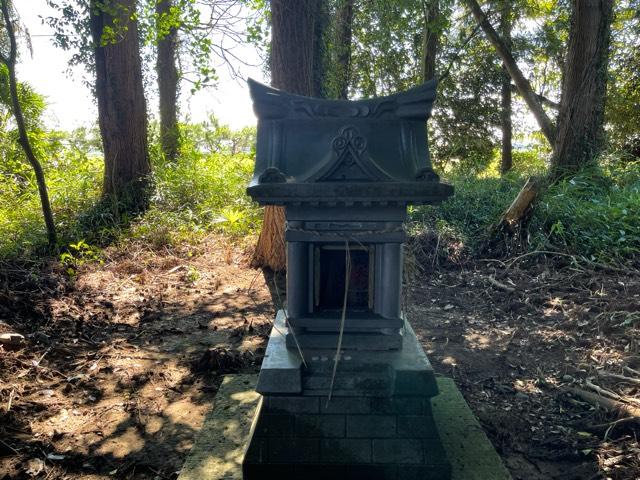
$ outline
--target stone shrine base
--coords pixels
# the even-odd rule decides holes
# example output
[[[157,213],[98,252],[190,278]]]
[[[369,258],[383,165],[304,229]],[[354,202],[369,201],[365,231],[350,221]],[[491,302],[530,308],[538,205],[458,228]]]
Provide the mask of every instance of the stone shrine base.
[[[255,390],[258,375],[227,375],[216,396],[214,407],[209,413],[177,480],[243,480],[242,465],[251,434],[251,427],[255,417],[260,410],[262,397]],[[439,377],[437,381],[440,394],[431,400],[431,409],[444,449],[451,465],[451,480],[510,480],[511,477],[460,393],[451,379]],[[327,478],[327,472],[316,472],[318,476],[306,474],[300,478],[306,480],[317,478]],[[340,475],[333,474],[333,480],[341,480]]]

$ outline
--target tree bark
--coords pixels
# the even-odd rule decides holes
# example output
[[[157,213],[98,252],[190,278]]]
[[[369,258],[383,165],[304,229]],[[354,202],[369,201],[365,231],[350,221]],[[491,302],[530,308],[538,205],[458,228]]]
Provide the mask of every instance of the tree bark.
[[[158,81],[160,124],[160,138],[162,150],[166,159],[175,160],[178,153],[179,144],[178,113],[177,105],[178,97],[179,73],[176,65],[177,57],[177,29],[172,26],[167,34],[158,40],[156,69]],[[168,14],[173,4],[173,0],[159,0],[156,6],[156,12],[159,22]]]
[[[433,27],[433,22],[439,17],[439,0],[423,0],[424,20],[423,43],[422,80],[425,82],[435,77],[436,71],[436,63],[440,32]]]
[[[348,99],[348,89],[351,77],[351,62],[352,40],[353,16],[354,0],[342,0],[339,5],[336,15],[336,35],[335,40],[336,64],[332,67],[336,69],[336,88],[335,88],[337,99]]]
[[[293,93],[304,95],[311,95],[313,91],[314,41],[314,15],[316,11],[316,0],[271,0],[271,18],[272,30],[270,63],[271,81],[272,86]]]
[[[568,48],[563,79],[562,94],[557,131],[552,142],[553,152],[550,171],[547,179],[527,183],[496,225],[491,228],[494,235],[506,229],[513,231],[515,225],[521,222],[547,181],[554,181],[563,175],[575,172],[593,161],[603,146],[603,125],[610,30],[612,18],[613,0],[572,0],[573,6]],[[478,20],[508,67],[510,54],[503,41],[487,21],[475,0],[465,0]],[[523,98],[525,93],[518,84],[513,68],[507,68]],[[534,103],[540,104],[533,93]]]
[[[13,23],[10,13],[9,0],[0,0],[0,4],[5,28],[9,38],[9,51],[8,58],[0,54],[0,60],[7,68],[9,75],[9,85],[12,104],[12,108],[18,129],[19,137],[19,142],[22,147],[25,154],[34,171],[40,199],[41,206],[46,227],[49,247],[53,249],[56,246],[57,240],[56,228],[48,194],[44,173],[41,165],[34,153],[30,143],[22,110],[19,99],[15,67],[17,56],[17,45]]]
[[[554,146],[554,153],[551,163],[551,177],[557,178],[565,174],[574,172],[593,161],[601,151],[604,144],[604,134],[603,125],[606,90],[609,43],[613,4],[613,0],[573,0],[573,7],[567,54],[563,81],[561,102],[558,120],[558,132]]]
[[[476,0],[465,0],[465,2],[480,25],[491,44],[493,45],[504,63],[506,69],[513,80],[520,94],[533,114],[543,133],[551,145],[555,145],[556,129],[553,123],[544,110],[541,103],[533,91],[529,82],[524,76],[518,66],[508,47],[490,23]]]
[[[327,67],[331,59],[327,58],[328,52],[326,39],[330,22],[329,7],[326,1],[322,0],[316,0],[311,4],[312,12],[310,12],[313,19],[313,53],[312,51],[313,67],[312,71],[313,85],[311,95],[315,97],[324,98],[328,97],[327,84]]]
[[[149,177],[151,170],[148,153],[146,104],[143,87],[137,23],[133,17],[136,6],[136,0],[90,0],[90,19],[96,71],[96,94],[98,102],[98,117],[103,146],[105,165],[103,192],[106,197],[114,198],[124,208],[134,210],[144,208],[147,204]],[[115,38],[108,38],[102,35],[108,27],[108,32],[115,32]]]
[[[270,59],[271,83],[273,87],[302,95],[312,95],[314,87],[314,16],[317,7],[316,0],[271,0],[271,54]],[[275,271],[280,271],[286,268],[286,260],[284,236],[285,220],[283,207],[267,206],[265,210],[262,228],[254,254],[252,264],[257,267],[268,267]]]
[[[513,164],[512,149],[512,121],[511,116],[512,112],[511,83],[511,78],[503,62],[502,69],[501,98],[501,120],[502,142],[501,154],[500,173],[503,175],[512,169]],[[511,36],[511,24],[512,24],[510,0],[501,2],[502,10],[500,20],[500,32],[507,48],[511,51],[512,47]]]

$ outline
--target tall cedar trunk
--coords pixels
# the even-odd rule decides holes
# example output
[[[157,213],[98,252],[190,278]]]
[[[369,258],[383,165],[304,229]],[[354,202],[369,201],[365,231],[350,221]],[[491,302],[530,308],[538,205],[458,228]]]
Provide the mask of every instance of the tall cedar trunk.
[[[576,171],[593,160],[603,146],[603,119],[608,59],[608,49],[612,16],[613,0],[572,0],[572,16],[567,55],[565,61],[561,101],[557,131],[542,107],[542,103],[520,71],[506,43],[489,23],[476,0],[465,0],[487,37],[501,57],[519,92],[531,109],[543,132],[553,147],[553,154],[549,179],[529,179],[500,220],[491,229],[494,237],[504,231],[516,231],[519,225],[528,218],[535,200],[547,181],[553,181],[562,175]]]
[[[313,50],[312,54],[313,64],[312,68],[313,84],[311,96],[325,98],[329,95],[326,87],[327,67],[329,60],[327,57],[328,52],[326,39],[328,27],[330,22],[329,7],[326,1],[322,0],[316,0],[312,6],[313,26],[314,30],[313,35]]]
[[[271,0],[271,39],[270,68],[273,87],[293,93],[310,96],[314,89],[314,60],[315,22],[314,15],[317,9],[317,0]],[[286,258],[284,236],[284,208],[275,206],[267,206],[265,210],[263,224],[252,262],[254,266],[268,267],[275,271],[283,270],[286,266]]]
[[[146,104],[143,88],[137,24],[133,17],[136,5],[136,0],[91,0],[91,12],[90,21],[93,40],[96,72],[96,94],[98,102],[99,128],[101,132],[105,162],[103,192],[106,197],[114,198],[128,209],[142,209],[147,203],[149,176],[151,170],[148,153]],[[116,37],[113,42],[103,38],[103,31],[108,27],[115,31]]]
[[[437,19],[439,15],[439,0],[423,0],[424,18],[423,47],[422,78],[425,82],[435,77],[436,71],[436,67],[437,53],[439,41],[439,30],[432,25]]]
[[[336,71],[335,82],[336,80],[335,90],[337,98],[342,99],[347,99],[348,95],[348,89],[351,77],[351,59],[353,18],[354,0],[342,0],[340,3],[336,13],[336,31],[335,40],[336,62],[333,67]]]
[[[502,71],[501,98],[501,120],[502,144],[500,170],[502,175],[511,170],[513,164],[512,151],[512,123],[511,116],[512,112],[511,83],[511,78],[503,62]],[[502,11],[500,19],[500,29],[502,37],[507,47],[511,50],[512,45],[511,36],[512,20],[511,13],[511,0],[503,0],[501,3]]]
[[[551,166],[551,175],[556,178],[564,174],[575,172],[595,159],[602,149],[604,141],[603,121],[607,79],[608,51],[612,13],[613,0],[573,0],[573,7],[567,55],[566,57],[558,124],[558,129]]]
[[[167,34],[157,42],[157,62],[156,67],[158,80],[160,125],[160,138],[163,153],[168,160],[176,160],[179,144],[179,135],[177,115],[178,86],[179,78],[178,69],[176,65],[177,55],[177,28],[171,28]],[[156,13],[159,19],[168,14],[174,0],[159,0],[156,6]]]
[[[50,203],[44,173],[41,165],[34,153],[30,143],[28,135],[21,105],[19,99],[18,86],[15,69],[17,54],[17,45],[14,28],[14,24],[10,14],[10,5],[9,0],[1,0],[0,4],[4,26],[8,34],[10,51],[8,57],[1,56],[1,60],[7,68],[9,75],[9,86],[13,112],[19,132],[19,141],[27,158],[33,169],[36,179],[40,200],[42,210],[48,237],[48,243],[50,248],[54,248],[57,242],[56,228]]]
[[[313,90],[313,72],[314,60],[313,56],[315,36],[314,25],[317,0],[271,0],[271,21],[272,31],[270,59],[271,85],[276,88],[303,95],[311,95]]]

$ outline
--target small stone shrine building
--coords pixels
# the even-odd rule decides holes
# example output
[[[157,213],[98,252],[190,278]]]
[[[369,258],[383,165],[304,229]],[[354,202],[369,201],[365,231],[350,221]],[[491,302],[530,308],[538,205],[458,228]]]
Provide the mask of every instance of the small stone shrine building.
[[[441,182],[430,166],[426,126],[435,96],[435,81],[389,97],[357,101],[322,100],[289,94],[249,80],[250,89],[259,121],[255,173],[247,193],[261,205],[283,205],[286,217],[287,273],[286,309],[277,314],[256,388],[263,397],[243,464],[245,480],[272,478],[308,480],[318,478],[384,480],[449,480],[450,467],[431,413],[430,399],[439,393],[432,367],[402,311],[404,221],[408,205],[437,203],[453,194],[452,187]]]

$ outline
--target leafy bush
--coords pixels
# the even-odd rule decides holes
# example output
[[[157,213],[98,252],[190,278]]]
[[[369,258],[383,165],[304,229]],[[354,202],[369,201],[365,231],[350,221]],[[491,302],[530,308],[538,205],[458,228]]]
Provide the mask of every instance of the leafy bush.
[[[183,147],[176,162],[164,161],[156,142],[151,143],[154,191],[149,210],[137,217],[128,216],[115,205],[100,200],[103,166],[97,132],[80,129],[71,133],[49,132],[40,136],[38,140],[63,253],[77,256],[72,245],[103,246],[110,242],[134,238],[157,248],[183,241],[193,241],[211,231],[221,231],[236,237],[244,236],[258,230],[260,223],[259,210],[244,193],[253,170],[253,155],[245,145],[256,131],[247,128],[237,133],[216,123],[217,136],[208,134],[212,150],[199,147],[203,130],[202,124],[197,129],[183,128]],[[0,258],[11,256],[28,256],[47,243],[36,186],[31,176],[0,172]]]
[[[529,250],[552,250],[583,256],[592,260],[608,262],[632,258],[640,253],[640,180],[640,162],[627,162],[614,157],[601,159],[601,167],[586,170],[575,176],[564,180],[550,187],[537,202],[533,215],[525,233],[525,248]],[[447,180],[455,186],[455,194],[441,205],[419,207],[411,211],[411,219],[415,221],[414,232],[430,228],[434,229],[445,238],[451,238],[463,243],[470,254],[476,254],[487,239],[488,229],[511,203],[528,176],[517,171],[502,178],[493,175],[483,176],[452,176]],[[529,157],[530,172],[539,173],[540,163]]]
[[[640,162],[626,163],[614,162],[604,162],[603,167],[586,170],[551,187],[538,203],[529,229],[532,234],[532,248],[552,248],[584,256],[593,260],[613,261],[640,255]]]

